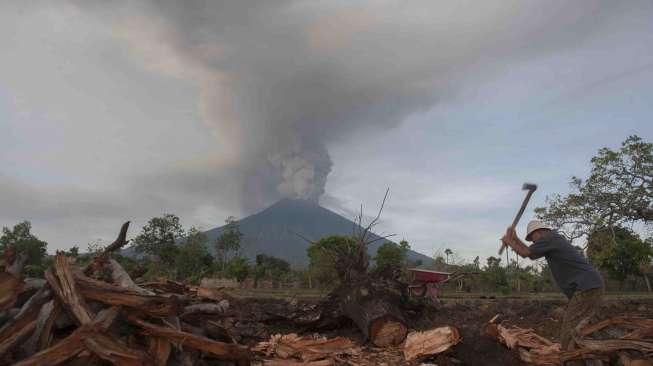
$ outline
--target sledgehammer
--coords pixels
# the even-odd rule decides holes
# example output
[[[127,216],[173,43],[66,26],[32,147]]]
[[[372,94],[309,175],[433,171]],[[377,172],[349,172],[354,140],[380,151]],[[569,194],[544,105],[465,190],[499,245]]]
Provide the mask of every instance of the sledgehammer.
[[[511,227],[515,228],[520,220],[525,210],[532,195],[537,188],[537,185],[532,183],[524,183],[521,190],[526,190],[528,191],[516,216],[513,221]],[[501,255],[506,247],[504,244],[502,244],[499,251],[499,255]]]

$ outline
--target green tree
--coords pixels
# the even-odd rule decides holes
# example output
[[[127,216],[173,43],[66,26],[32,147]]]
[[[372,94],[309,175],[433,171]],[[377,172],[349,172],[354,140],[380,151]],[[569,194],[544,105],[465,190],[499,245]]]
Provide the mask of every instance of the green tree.
[[[653,198],[653,144],[644,142],[639,136],[630,136],[617,151],[606,148],[600,149],[597,155],[591,159],[592,168],[589,177],[585,180],[572,176],[571,184],[572,192],[566,196],[556,195],[547,198],[547,206],[536,209],[537,216],[544,221],[561,230],[571,239],[584,237],[602,228],[610,228],[638,221],[650,223],[649,217]]]
[[[593,262],[600,268],[608,272],[611,278],[622,282],[631,276],[641,276],[645,277],[646,273],[642,269],[650,266],[653,253],[650,243],[642,240],[637,234],[630,229],[618,226],[611,229],[606,228],[600,229],[590,234],[589,240],[592,244],[588,246],[588,254]],[[649,278],[644,278],[647,282]]]
[[[222,267],[223,272],[225,270],[230,254],[234,257],[236,257],[241,247],[241,240],[243,235],[240,231],[238,222],[232,215],[225,220],[226,225],[221,235],[216,239],[215,246],[217,258]]]
[[[226,262],[226,273],[230,278],[234,278],[240,282],[244,280],[249,275],[250,271],[250,267],[248,262],[246,258],[240,257],[236,257]]]
[[[307,249],[307,254],[309,258],[309,267],[311,278],[322,285],[333,286],[337,285],[341,280],[345,280],[351,267],[358,249],[358,243],[355,238],[348,236],[334,235],[322,239],[317,242],[310,245]]]
[[[375,258],[376,266],[376,270],[381,276],[389,278],[397,278],[401,273],[402,268],[406,258],[406,254],[410,248],[408,241],[402,240],[398,245],[391,242],[386,242],[377,249],[377,255]]]
[[[445,271],[446,269],[447,264],[445,259],[444,257],[440,255],[436,255],[434,259],[434,266],[435,270],[440,271]]]
[[[104,250],[105,246],[99,238],[88,243],[87,244],[87,252],[90,257],[93,257],[99,254]]]
[[[187,280],[192,283],[198,283],[202,275],[210,271],[213,259],[208,252],[207,246],[208,238],[205,234],[193,226],[188,232],[184,242],[179,247],[178,254],[176,257],[176,267],[178,279]]]
[[[487,258],[487,265],[481,274],[481,279],[485,285],[486,289],[494,291],[499,291],[505,294],[509,292],[510,288],[507,278],[506,269],[500,265],[502,259],[491,256]]]
[[[166,266],[172,267],[175,263],[177,254],[179,249],[176,244],[176,240],[184,236],[184,230],[181,224],[178,216],[171,214],[165,214],[161,217],[156,217],[151,219],[142,229],[140,234],[134,239],[135,249],[137,253],[145,253],[157,259]]]
[[[446,260],[446,266],[448,270],[449,264],[449,256],[453,254],[452,250],[448,248],[445,250]]]
[[[254,277],[257,282],[263,278],[269,278],[275,280],[281,280],[285,276],[291,272],[290,264],[286,261],[280,258],[263,254],[258,254],[256,257],[256,263],[254,269]]]
[[[76,245],[75,245],[68,250],[67,255],[72,256],[70,257],[75,257],[75,258],[79,256],[79,247]]]
[[[26,270],[31,270],[30,275],[35,274],[37,275],[42,273],[42,264],[47,252],[47,242],[41,240],[31,233],[32,224],[28,221],[23,221],[13,226],[13,228],[3,227],[2,232],[2,236],[0,236],[0,251],[4,251],[11,248],[17,253],[24,252],[28,257],[27,265]]]

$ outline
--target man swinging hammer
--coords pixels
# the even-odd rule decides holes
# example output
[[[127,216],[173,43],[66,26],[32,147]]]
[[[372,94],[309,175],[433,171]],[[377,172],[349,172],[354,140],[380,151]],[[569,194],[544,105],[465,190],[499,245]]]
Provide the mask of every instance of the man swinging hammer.
[[[603,280],[600,274],[586,259],[566,238],[537,220],[532,220],[527,226],[526,240],[533,243],[529,247],[518,238],[514,226],[509,227],[501,240],[503,244],[509,246],[521,257],[535,259],[545,257],[554,278],[557,284],[569,300],[563,320],[560,339],[563,350],[573,350],[575,346],[574,338],[577,331],[591,319],[598,309],[603,295]]]

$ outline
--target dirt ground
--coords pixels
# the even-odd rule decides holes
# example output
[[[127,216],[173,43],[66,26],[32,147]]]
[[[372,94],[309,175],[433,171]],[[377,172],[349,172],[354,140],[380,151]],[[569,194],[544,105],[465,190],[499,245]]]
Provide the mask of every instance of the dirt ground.
[[[505,323],[525,328],[531,328],[544,337],[557,341],[560,325],[566,302],[562,300],[496,299],[446,299],[437,301],[434,308],[425,314],[408,314],[409,327],[413,330],[425,330],[444,325],[453,325],[459,329],[462,339],[461,343],[448,352],[429,359],[408,363],[403,360],[401,348],[377,349],[364,342],[356,328],[351,324],[322,334],[329,336],[343,336],[351,338],[364,348],[360,358],[352,360],[351,365],[418,365],[422,364],[443,366],[456,365],[485,365],[490,366],[525,365],[519,358],[516,352],[509,350],[495,339],[482,336],[479,329],[496,314],[500,314]],[[603,318],[619,315],[636,316],[653,318],[653,300],[648,299],[640,300],[606,300],[602,305],[599,316]],[[272,325],[270,331],[281,332],[297,332],[301,333],[301,329],[291,329],[280,324]]]

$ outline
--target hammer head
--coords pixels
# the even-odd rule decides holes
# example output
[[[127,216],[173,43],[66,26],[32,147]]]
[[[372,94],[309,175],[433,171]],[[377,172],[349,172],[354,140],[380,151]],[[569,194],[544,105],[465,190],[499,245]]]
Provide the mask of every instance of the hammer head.
[[[537,189],[537,184],[529,183],[524,183],[522,187],[523,190],[525,190],[533,192]]]

